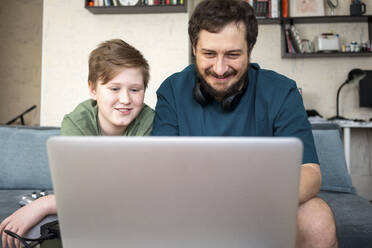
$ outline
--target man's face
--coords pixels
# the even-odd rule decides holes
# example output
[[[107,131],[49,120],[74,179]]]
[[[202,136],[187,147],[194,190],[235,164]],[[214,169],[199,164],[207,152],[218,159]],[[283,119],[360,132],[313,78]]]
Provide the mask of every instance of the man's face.
[[[230,88],[240,80],[247,70],[249,61],[248,47],[245,37],[245,27],[243,23],[235,24],[237,23],[230,23],[223,28],[219,33],[211,33],[205,30],[200,30],[198,41],[194,49],[194,54],[196,58],[196,65],[199,74],[216,93],[218,97],[222,97],[227,93]]]

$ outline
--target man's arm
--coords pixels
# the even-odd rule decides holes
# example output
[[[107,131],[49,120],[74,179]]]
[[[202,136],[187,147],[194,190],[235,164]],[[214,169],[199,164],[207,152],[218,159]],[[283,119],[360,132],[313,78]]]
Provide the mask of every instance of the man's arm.
[[[312,133],[311,124],[309,123],[305,109],[303,105],[302,98],[297,89],[294,86],[288,93],[276,116],[277,116],[274,126],[274,136],[298,137],[303,143],[304,148],[300,179],[299,194],[299,203],[301,204],[316,196],[319,191],[321,183],[321,174],[318,160]]]
[[[307,163],[302,165],[301,170],[300,182],[299,193],[299,203],[301,204],[307,201],[316,196],[316,195],[319,191],[321,183],[321,173],[319,165],[314,163]]]

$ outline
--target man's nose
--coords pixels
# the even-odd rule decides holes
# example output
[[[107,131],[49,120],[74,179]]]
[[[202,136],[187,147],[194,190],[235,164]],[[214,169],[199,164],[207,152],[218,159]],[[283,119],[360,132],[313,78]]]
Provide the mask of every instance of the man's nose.
[[[216,59],[216,60],[213,67],[214,72],[218,75],[221,76],[228,70],[228,67],[226,62],[223,56],[218,56]]]

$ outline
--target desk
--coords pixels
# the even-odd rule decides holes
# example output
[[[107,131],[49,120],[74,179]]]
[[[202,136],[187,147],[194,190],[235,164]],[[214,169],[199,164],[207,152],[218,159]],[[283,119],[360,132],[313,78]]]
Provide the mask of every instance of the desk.
[[[350,172],[350,142],[351,132],[351,128],[372,128],[372,122],[357,122],[350,120],[336,120],[330,122],[335,123],[339,125],[343,130],[343,136],[344,150],[347,167],[349,174]]]

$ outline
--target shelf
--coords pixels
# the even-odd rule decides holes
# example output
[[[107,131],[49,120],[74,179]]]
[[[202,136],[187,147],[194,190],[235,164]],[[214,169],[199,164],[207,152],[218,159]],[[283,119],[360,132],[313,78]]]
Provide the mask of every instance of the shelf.
[[[290,24],[305,24],[328,23],[368,23],[368,34],[369,40],[372,40],[372,15],[366,15],[364,16],[323,16],[301,17],[294,17],[282,18],[281,27],[282,25],[281,38],[282,58],[290,58],[288,59],[297,58],[314,58],[337,57],[372,57],[372,52],[321,52],[315,53],[295,54],[291,54],[287,52],[287,45],[285,31],[285,25]]]
[[[372,20],[372,15],[366,15],[364,16],[321,16],[301,17],[294,17],[282,18],[283,22],[289,22],[294,24],[305,23],[347,23],[351,22],[356,23],[371,22]]]
[[[279,24],[281,23],[281,19],[279,18],[257,18],[258,25],[259,24]]]
[[[182,5],[167,5],[135,6],[111,6],[95,7],[85,6],[86,9],[94,14],[133,14],[154,13],[183,13],[187,12],[187,1]]]
[[[296,54],[284,53],[282,56],[282,58],[308,58],[327,57],[367,57],[372,56],[372,52],[320,52],[318,53],[312,53]]]

